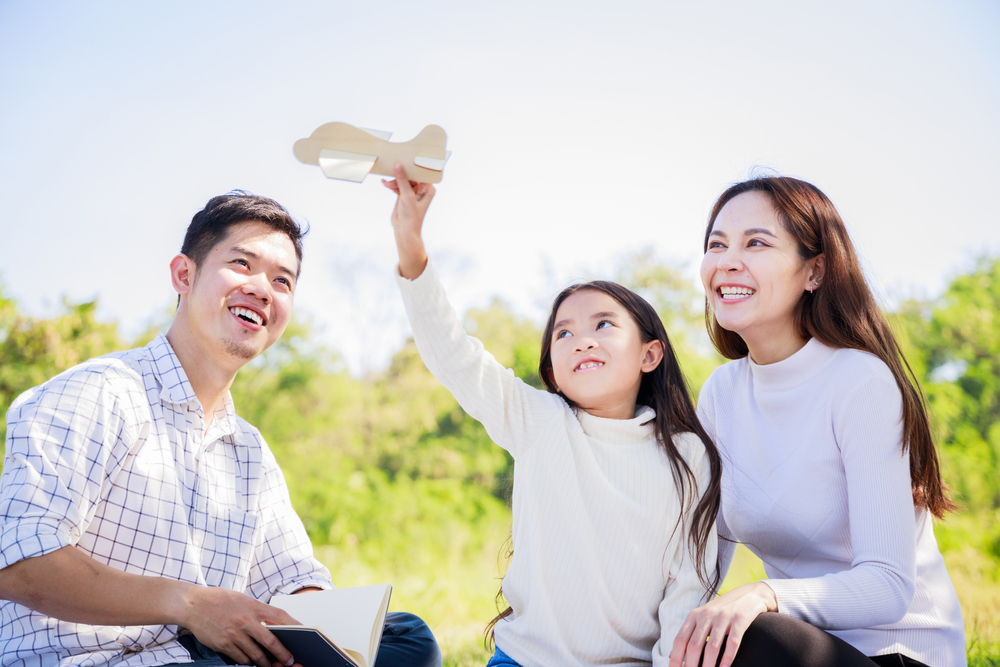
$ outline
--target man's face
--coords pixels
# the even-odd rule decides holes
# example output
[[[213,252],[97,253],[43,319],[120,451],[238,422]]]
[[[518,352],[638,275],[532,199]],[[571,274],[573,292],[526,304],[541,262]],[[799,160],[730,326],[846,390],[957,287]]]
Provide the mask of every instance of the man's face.
[[[280,338],[291,316],[298,261],[293,243],[288,236],[261,223],[251,222],[233,225],[227,236],[213,248],[198,267],[188,296],[189,325],[200,347],[211,356],[226,355],[241,365],[263,352]]]

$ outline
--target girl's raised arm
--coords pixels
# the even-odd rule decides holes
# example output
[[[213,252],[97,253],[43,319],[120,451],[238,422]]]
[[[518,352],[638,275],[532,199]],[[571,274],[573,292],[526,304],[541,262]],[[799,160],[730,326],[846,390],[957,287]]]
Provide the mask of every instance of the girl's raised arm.
[[[562,398],[525,384],[484,349],[482,343],[466,333],[448,302],[433,265],[429,261],[421,236],[423,220],[435,191],[432,185],[408,181],[401,166],[395,165],[395,181],[383,181],[384,185],[398,195],[391,217],[399,256],[399,284],[417,348],[426,367],[455,397],[464,410],[483,425],[494,442],[510,452],[516,459],[554,419],[571,414]]]
[[[395,181],[382,180],[383,185],[397,194],[397,200],[391,215],[391,222],[394,229],[399,259],[399,270],[402,277],[412,280],[420,276],[426,266],[428,258],[422,239],[421,232],[424,218],[435,193],[435,188],[431,184],[408,181],[403,166],[397,163],[394,167]]]

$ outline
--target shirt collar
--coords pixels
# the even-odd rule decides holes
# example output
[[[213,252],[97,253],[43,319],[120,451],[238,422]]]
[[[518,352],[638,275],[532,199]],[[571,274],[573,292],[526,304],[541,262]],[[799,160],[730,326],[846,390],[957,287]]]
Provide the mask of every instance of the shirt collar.
[[[198,410],[202,408],[182,366],[165,335],[160,334],[146,346],[152,360],[153,372],[160,386],[160,400],[176,405],[193,404],[192,409]],[[216,410],[208,434],[213,438],[234,434],[237,430],[237,417],[231,395],[227,392],[224,404]]]
[[[161,334],[152,340],[146,347],[152,361],[154,375],[160,386],[160,399],[173,404],[184,404],[197,401],[196,395],[180,362],[165,335]]]

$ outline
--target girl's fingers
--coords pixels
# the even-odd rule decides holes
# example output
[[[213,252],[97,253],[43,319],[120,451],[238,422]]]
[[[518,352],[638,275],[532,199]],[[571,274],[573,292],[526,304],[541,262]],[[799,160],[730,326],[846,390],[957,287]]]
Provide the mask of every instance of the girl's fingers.
[[[395,182],[401,196],[412,196],[414,193],[410,181],[407,179],[405,171],[402,165],[397,162],[394,166],[393,170],[395,177]]]

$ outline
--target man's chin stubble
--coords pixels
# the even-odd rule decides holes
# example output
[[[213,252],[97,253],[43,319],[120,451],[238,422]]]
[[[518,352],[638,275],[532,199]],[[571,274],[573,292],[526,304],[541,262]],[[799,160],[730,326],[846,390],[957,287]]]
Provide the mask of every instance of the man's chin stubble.
[[[257,356],[257,351],[248,343],[240,343],[230,339],[222,339],[221,341],[229,354],[235,357],[248,361]]]

